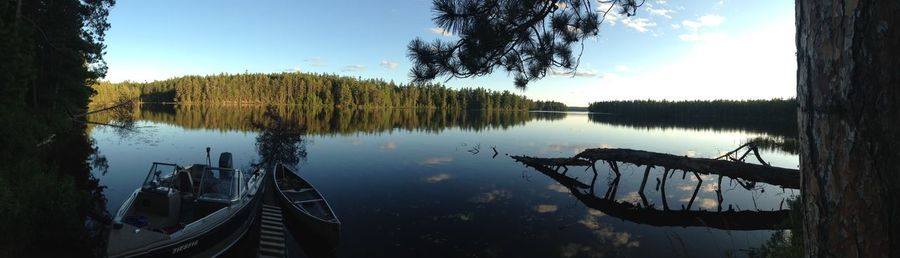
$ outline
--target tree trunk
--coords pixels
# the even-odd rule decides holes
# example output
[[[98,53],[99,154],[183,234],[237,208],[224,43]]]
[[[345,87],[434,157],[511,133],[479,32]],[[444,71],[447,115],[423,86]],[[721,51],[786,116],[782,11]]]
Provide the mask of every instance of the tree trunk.
[[[802,196],[805,213],[804,226],[805,249],[807,257],[900,257],[900,0],[847,1],[829,0],[796,0],[798,74],[797,89],[801,150],[800,158]]]
[[[18,0],[16,4],[16,8],[14,24],[14,30],[17,31],[18,31],[19,20],[21,19],[22,0]]]

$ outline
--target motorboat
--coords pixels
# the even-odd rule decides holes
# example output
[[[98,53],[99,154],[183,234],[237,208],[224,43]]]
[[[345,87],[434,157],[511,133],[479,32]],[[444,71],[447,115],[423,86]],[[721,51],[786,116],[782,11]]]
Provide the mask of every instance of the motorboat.
[[[210,164],[196,164],[185,167],[169,163],[153,162],[149,171],[141,187],[135,190],[120,207],[113,220],[106,249],[108,257],[211,257],[216,256],[227,250],[245,235],[258,218],[265,186],[262,182],[266,175],[265,169],[259,168],[246,172],[233,168],[231,153],[225,152],[220,155],[218,167],[214,167]]]

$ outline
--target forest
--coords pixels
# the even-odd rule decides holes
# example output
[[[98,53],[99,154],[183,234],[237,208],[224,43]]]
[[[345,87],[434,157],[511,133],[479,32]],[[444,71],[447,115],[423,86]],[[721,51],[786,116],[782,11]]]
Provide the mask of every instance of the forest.
[[[568,107],[564,104],[559,102],[553,101],[534,101],[531,110],[548,111],[567,111]]]
[[[673,119],[678,118],[714,118],[720,120],[760,121],[764,120],[770,122],[779,121],[786,121],[792,123],[796,123],[797,116],[796,112],[798,104],[795,98],[788,99],[752,100],[695,100],[691,101],[641,100],[611,101],[594,102],[589,105],[588,111],[596,113],[603,113],[615,115]]]
[[[85,125],[81,116],[87,109],[89,98],[93,92],[90,86],[96,79],[103,77],[107,68],[102,56],[105,47],[104,36],[110,25],[106,19],[114,0],[66,1],[34,1],[0,1],[0,94],[0,159],[0,257],[66,257],[95,256],[98,249],[96,223],[86,220],[89,214],[105,211],[105,201],[102,197],[102,188],[90,172],[90,165],[104,166],[105,160],[95,156],[96,150],[84,133]]]
[[[138,99],[142,102],[159,103],[175,102],[184,104],[199,103],[234,104],[279,104],[298,105],[310,108],[332,107],[349,108],[427,108],[481,110],[527,110],[532,108],[534,102],[523,96],[514,94],[508,91],[494,91],[481,88],[470,88],[454,89],[438,84],[400,84],[377,79],[364,79],[324,74],[300,73],[247,73],[243,74],[224,74],[204,76],[185,76],[159,81],[138,83],[132,82],[113,83],[107,82],[98,82],[93,87],[97,94],[91,99],[94,104],[114,103],[122,99]]]
[[[281,116],[297,122],[308,135],[340,135],[373,134],[400,131],[412,131],[438,134],[448,129],[456,129],[466,131],[479,131],[493,129],[506,129],[511,127],[524,125],[527,121],[550,121],[565,118],[565,113],[489,111],[472,110],[410,109],[337,109],[331,108],[311,109],[293,105],[277,105],[272,107]],[[133,119],[173,125],[184,128],[199,129],[214,129],[224,131],[259,131],[252,122],[259,121],[268,106],[260,105],[187,105],[143,104],[133,108],[130,115]],[[92,124],[88,125],[88,132],[99,125],[107,124],[122,125],[114,113],[110,112],[92,113],[88,118]],[[130,128],[111,127],[124,133],[135,133],[138,129]]]

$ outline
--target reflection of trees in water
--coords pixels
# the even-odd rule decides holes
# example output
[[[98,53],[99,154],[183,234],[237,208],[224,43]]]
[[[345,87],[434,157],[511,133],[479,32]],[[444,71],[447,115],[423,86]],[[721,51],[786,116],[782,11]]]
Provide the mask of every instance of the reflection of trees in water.
[[[78,117],[86,116],[88,118],[83,121],[87,126],[87,135],[89,135],[93,128],[97,126],[102,126],[112,128],[117,135],[121,138],[128,138],[136,133],[135,120],[135,114],[138,109],[138,107],[134,101],[126,99],[120,99],[120,102],[107,106],[95,107],[93,111],[77,116]],[[100,119],[98,120],[91,120],[93,119]]]
[[[91,172],[92,166],[102,170],[109,166],[106,160],[83,132],[84,128],[81,124],[54,136],[52,143],[42,146],[34,155],[27,158],[36,160],[33,167],[19,168],[14,171],[4,171],[5,178],[0,178],[0,185],[4,185],[0,191],[0,200],[4,208],[0,208],[0,223],[3,227],[0,244],[0,256],[21,257],[93,257],[102,255],[104,240],[104,226],[109,217],[106,211],[106,199],[103,193],[104,187]],[[21,173],[31,173],[31,175],[21,175]]]
[[[531,119],[536,120],[543,120],[550,121],[561,120],[567,117],[567,113],[563,112],[554,112],[539,111],[535,112],[530,112],[529,115]]]
[[[681,128],[700,130],[736,130],[773,135],[790,138],[796,138],[798,134],[797,124],[796,120],[775,119],[770,119],[755,117],[678,117],[656,116],[627,116],[604,114],[589,114],[589,120],[593,122],[631,127],[645,129],[660,129]]]
[[[102,155],[98,147],[92,144],[91,151],[88,156],[87,160],[91,168],[100,171],[102,175],[106,175],[109,167],[108,160],[105,155]]]
[[[83,229],[73,231],[85,237],[81,240],[87,242],[83,248],[90,248],[90,252],[97,254],[104,251],[106,226],[110,219],[110,215],[107,210],[107,199],[103,192],[106,187],[100,184],[100,180],[91,172],[92,168],[99,170],[102,174],[106,173],[109,166],[106,156],[101,154],[99,148],[85,134],[72,135],[70,139],[55,146],[47,153],[49,159],[55,159],[62,172],[72,177],[75,184],[76,192],[83,196],[86,206],[73,212],[82,223]],[[73,214],[72,211],[66,211],[66,214]]]
[[[505,129],[516,126],[520,126],[531,120],[557,120],[565,117],[566,113],[551,113],[516,111],[475,111],[428,109],[393,109],[389,108],[375,109],[307,109],[296,106],[281,105],[273,107],[282,117],[293,120],[305,128],[307,133],[315,135],[326,135],[364,133],[378,133],[402,130],[436,133],[452,128],[476,131],[492,129]],[[266,107],[257,105],[249,106],[232,105],[224,106],[196,105],[155,105],[145,104],[134,110],[136,119],[176,125],[181,127],[195,129],[210,129],[248,131],[260,131],[249,122],[264,119]],[[112,115],[100,113],[91,116],[91,120],[100,122],[113,120]]]
[[[291,166],[296,166],[307,157],[306,146],[306,142],[303,137],[305,133],[305,129],[296,121],[282,116],[275,107],[269,106],[263,114],[263,119],[250,121],[251,125],[262,132],[256,137],[256,145],[258,153],[260,157],[260,163],[270,167],[277,163],[281,163]]]
[[[746,140],[746,142],[752,142],[761,149],[772,151],[779,151],[792,154],[799,155],[799,143],[798,139],[794,137],[774,136],[759,136],[761,137],[756,137]]]

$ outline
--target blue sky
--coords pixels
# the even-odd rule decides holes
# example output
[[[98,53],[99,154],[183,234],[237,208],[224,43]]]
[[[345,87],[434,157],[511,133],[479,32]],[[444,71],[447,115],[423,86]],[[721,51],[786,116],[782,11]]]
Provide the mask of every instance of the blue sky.
[[[191,74],[295,71],[325,73],[408,82],[410,62],[406,57],[406,45],[413,38],[454,40],[456,36],[443,34],[433,28],[430,0],[330,1],[188,1],[161,0],[157,1],[118,1],[109,18],[112,26],[107,35],[108,81],[150,81]],[[794,37],[794,2],[782,0],[729,1],[689,0],[648,0],[635,17],[608,17],[598,37],[587,41],[578,75],[552,75],[533,83],[524,92],[514,89],[512,77],[502,72],[476,79],[454,80],[445,83],[452,87],[482,87],[498,90],[510,90],[534,99],[560,101],[573,106],[586,106],[590,101],[622,99],[751,99],[795,96],[796,68]]]

